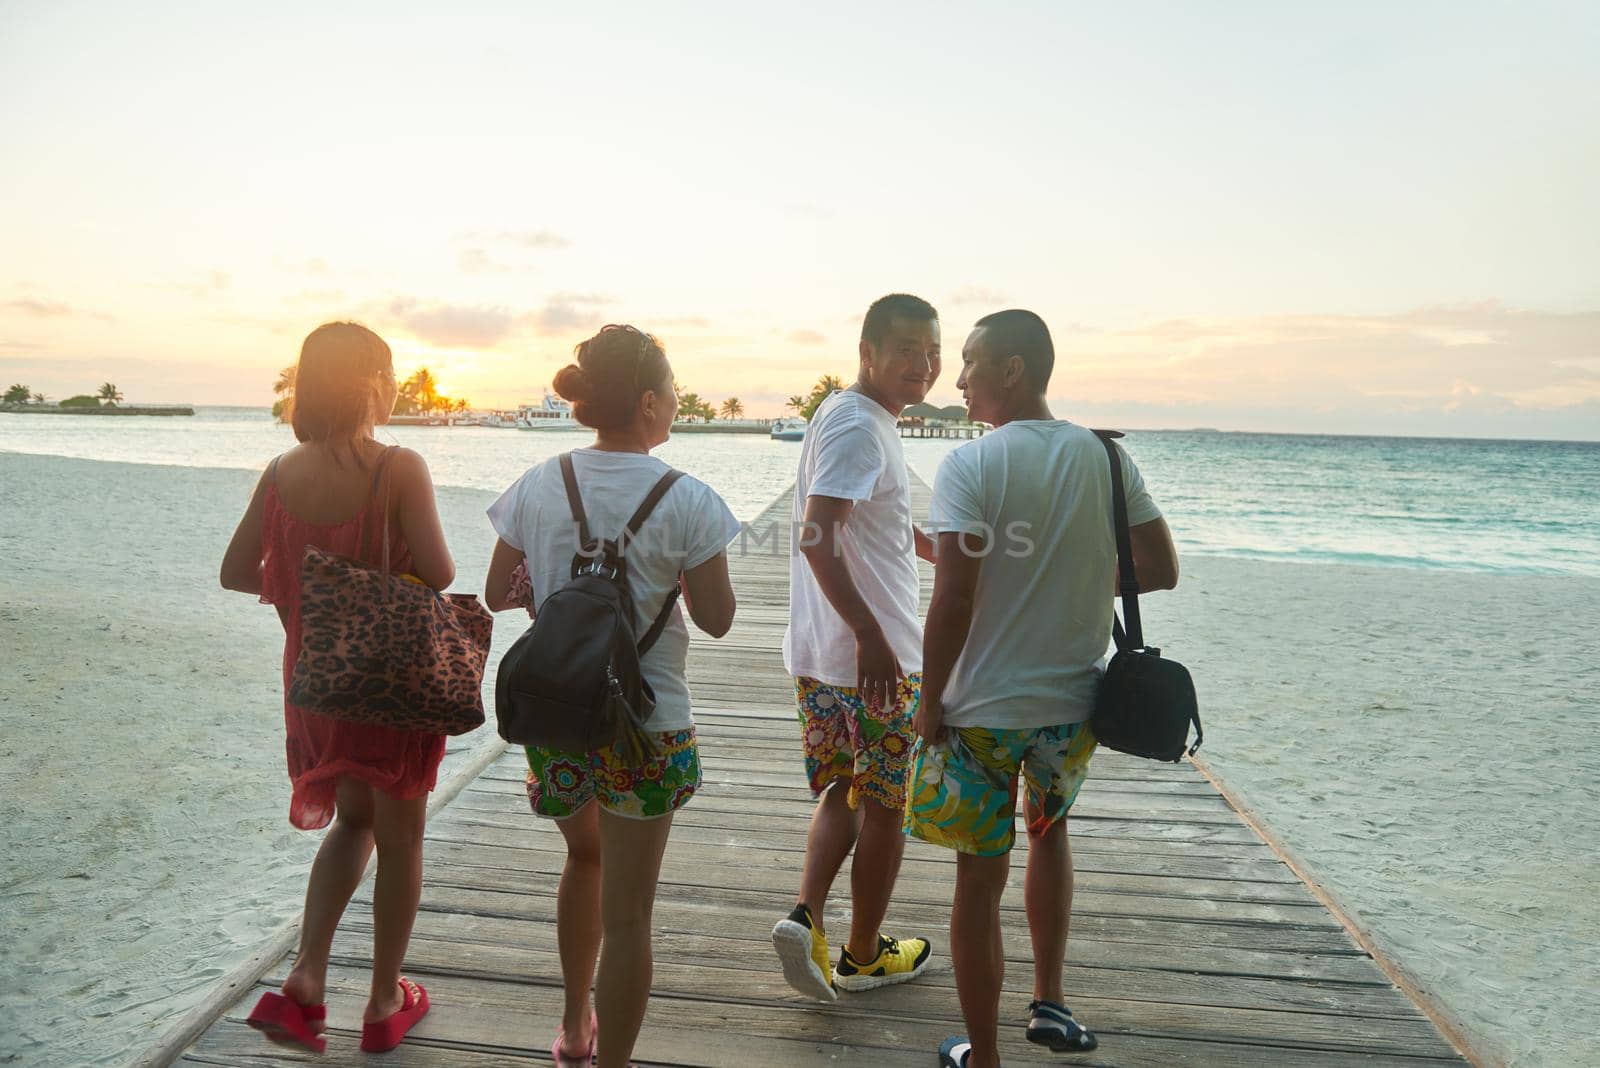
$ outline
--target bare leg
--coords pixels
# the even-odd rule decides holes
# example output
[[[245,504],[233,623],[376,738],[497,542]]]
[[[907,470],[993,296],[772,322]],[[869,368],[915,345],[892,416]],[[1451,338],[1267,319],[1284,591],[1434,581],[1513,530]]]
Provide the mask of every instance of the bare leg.
[[[371,992],[363,1023],[376,1022],[398,1011],[405,1001],[399,980],[421,893],[427,795],[402,801],[379,791],[373,790],[374,812],[373,833],[378,859],[373,899],[374,931],[374,953]]]
[[[860,802],[861,828],[851,870],[852,913],[850,938],[847,947],[857,962],[870,961],[877,956],[879,934],[899,871],[905,842],[902,826],[903,812],[863,798]]]
[[[956,890],[951,919],[951,953],[961,1007],[972,1046],[966,1068],[997,1068],[1000,1062],[997,1048],[999,999],[1004,973],[1004,959],[999,920],[999,905],[1007,880],[1010,858],[1009,853],[996,857],[981,857],[958,853]]]
[[[302,1005],[322,1004],[332,939],[346,906],[363,877],[374,846],[372,789],[355,779],[343,778],[337,784],[335,819],[318,849],[308,880],[299,946],[294,965],[282,987],[285,994]],[[323,1024],[315,1023],[313,1027],[320,1032]]]
[[[591,1036],[591,992],[601,941],[601,844],[597,803],[589,802],[575,814],[556,823],[566,841],[567,857],[560,881],[557,900],[557,935],[565,998],[562,1028],[565,1033],[564,1052],[578,1054],[587,1049]]]
[[[1025,881],[1025,903],[1034,956],[1034,999],[1063,1003],[1063,966],[1069,930],[1073,885],[1073,874],[1067,819],[1063,818],[1041,836],[1030,836]]]
[[[599,1026],[596,1064],[601,1068],[626,1068],[647,1008],[653,973],[651,940],[653,906],[663,853],[671,829],[672,815],[638,821],[601,811],[599,817],[602,862],[601,905],[603,936],[596,986],[596,998]]]
[[[815,928],[824,933],[823,913],[830,890],[844,861],[857,841],[861,825],[861,814],[850,809],[847,802],[849,789],[849,779],[837,779],[825,790],[817,804],[810,823],[798,902],[809,908]]]

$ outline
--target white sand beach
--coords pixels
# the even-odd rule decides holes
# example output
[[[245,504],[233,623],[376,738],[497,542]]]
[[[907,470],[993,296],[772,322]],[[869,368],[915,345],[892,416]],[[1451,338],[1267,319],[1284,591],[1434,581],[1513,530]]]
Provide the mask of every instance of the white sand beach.
[[[289,828],[281,735],[280,630],[272,611],[216,586],[217,561],[254,481],[251,472],[102,462],[0,453],[0,695],[3,842],[0,1063],[119,1064],[143,1048],[266,935],[295,914],[316,837]],[[1593,700],[1600,687],[1600,580],[1191,558],[1179,591],[1146,599],[1147,635],[1195,672],[1207,728],[1204,756],[1329,887],[1493,1051],[1524,1065],[1594,1063],[1592,1020],[1600,918],[1592,890],[1595,841],[1600,841],[1600,788],[1592,761]],[[491,494],[442,487],[439,500],[464,591],[480,583],[493,537],[481,513]],[[503,648],[519,628],[504,616],[496,647]]]

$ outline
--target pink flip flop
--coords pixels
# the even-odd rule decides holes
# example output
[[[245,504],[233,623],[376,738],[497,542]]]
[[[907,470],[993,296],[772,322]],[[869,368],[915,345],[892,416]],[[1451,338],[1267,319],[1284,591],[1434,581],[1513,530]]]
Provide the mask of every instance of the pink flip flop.
[[[402,976],[400,983],[405,995],[402,1007],[385,1019],[363,1025],[360,1047],[362,1051],[372,1053],[388,1052],[398,1046],[410,1030],[429,1010],[430,1005],[426,990],[419,984]]]
[[[596,1049],[597,1031],[597,1019],[592,1011],[591,1016],[591,1037],[586,1051],[577,1057],[570,1055],[564,1048],[566,1034],[564,1027],[559,1028],[551,1049],[552,1060],[555,1068],[586,1068],[593,1063]]]
[[[325,1052],[326,1040],[312,1028],[312,1024],[326,1020],[326,1004],[304,1006],[283,994],[269,992],[262,995],[246,1020],[249,1026],[259,1031],[272,1042],[282,1045],[298,1045],[319,1054]]]

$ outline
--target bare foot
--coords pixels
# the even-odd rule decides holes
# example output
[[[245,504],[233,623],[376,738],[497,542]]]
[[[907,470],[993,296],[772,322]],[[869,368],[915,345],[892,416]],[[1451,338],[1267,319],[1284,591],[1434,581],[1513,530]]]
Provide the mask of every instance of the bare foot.
[[[323,1004],[325,997],[325,976],[315,975],[309,967],[303,968],[297,964],[290,972],[282,987],[282,994],[303,1007],[309,1007]],[[314,1033],[321,1034],[326,1028],[325,1020],[307,1020],[308,1025]]]
[[[581,1017],[581,1025],[577,1027],[569,1027],[564,1024],[561,1051],[568,1059],[578,1060],[587,1055],[593,1040],[593,1018],[591,1010],[585,1009]]]
[[[363,1016],[363,1023],[374,1023],[387,1018],[400,1010],[405,1004],[405,991],[401,984],[397,983],[382,996],[374,995],[370,998]]]

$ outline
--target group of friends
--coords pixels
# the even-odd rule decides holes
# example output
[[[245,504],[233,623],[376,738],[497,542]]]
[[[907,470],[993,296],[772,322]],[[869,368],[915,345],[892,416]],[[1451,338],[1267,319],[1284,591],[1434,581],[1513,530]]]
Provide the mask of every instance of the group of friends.
[[[933,939],[883,931],[908,834],[958,853],[948,951],[967,1031],[940,1044],[937,1063],[948,1068],[993,1068],[998,1062],[1004,958],[999,907],[1008,878],[1020,791],[1028,846],[1023,898],[1035,958],[1025,1038],[1056,1053],[1094,1050],[1098,1040],[1065,1006],[1063,971],[1074,877],[1066,823],[1096,744],[1088,722],[1111,629],[1116,566],[1110,469],[1099,437],[1048,409],[1054,352],[1047,325],[1032,311],[1004,310],[980,318],[963,346],[957,383],[972,418],[996,429],[953,450],[938,468],[927,522],[915,518],[897,424],[903,409],[924,399],[943,370],[939,318],[930,303],[905,293],[875,300],[863,320],[856,382],[824,399],[808,426],[797,469],[790,543],[790,617],[782,651],[794,685],[805,771],[816,798],[794,909],[772,927],[772,945],[789,985],[823,1002],[915,979],[936,959]],[[527,796],[535,815],[555,821],[567,850],[556,899],[564,1009],[550,1052],[557,1068],[627,1066],[645,1016],[652,980],[652,907],[673,816],[701,787],[701,770],[686,673],[689,636],[677,611],[639,663],[657,703],[646,725],[655,744],[643,757],[619,744],[580,754],[528,747]],[[298,572],[307,545],[376,562],[388,529],[391,566],[441,591],[456,577],[421,455],[375,440],[397,396],[391,351],[378,335],[355,323],[328,323],[303,343],[291,419],[299,444],[269,463],[223,559],[221,583],[275,605],[285,628],[285,690],[300,650]],[[325,717],[284,702],[293,825],[328,829],[310,872],[298,954],[280,992],[263,995],[248,1020],[272,1040],[325,1050],[325,983],[334,931],[375,850],[373,971],[360,1048],[391,1050],[429,1009],[427,990],[400,973],[421,893],[424,813],[444,750],[444,737]],[[668,439],[678,406],[671,366],[658,339],[632,326],[608,326],[581,344],[553,384],[596,440],[569,453],[592,532],[613,537],[669,467],[650,453]],[[626,551],[628,588],[646,621],[677,587],[689,619],[715,639],[729,632],[737,607],[727,559],[741,527],[717,492],[690,474],[675,480]],[[531,467],[488,510],[497,537],[483,594],[490,609],[530,611],[570,579],[580,541],[555,457]],[[1172,588],[1179,572],[1170,531],[1126,454],[1121,467],[1140,592]],[[835,959],[824,922],[829,892],[849,859],[850,923]],[[919,557],[935,566],[927,619],[920,618]]]

